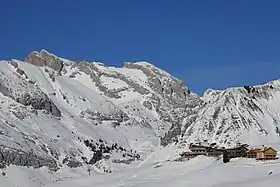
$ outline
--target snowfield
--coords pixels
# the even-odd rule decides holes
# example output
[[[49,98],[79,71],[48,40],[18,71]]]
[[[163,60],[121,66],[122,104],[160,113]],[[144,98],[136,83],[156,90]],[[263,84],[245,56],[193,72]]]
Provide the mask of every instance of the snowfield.
[[[94,186],[103,187],[158,187],[162,186],[171,187],[186,187],[184,186],[193,187],[263,187],[268,186],[277,187],[280,181],[280,165],[279,161],[273,161],[263,162],[252,159],[241,158],[239,159],[232,159],[229,163],[225,164],[221,160],[200,156],[185,162],[174,162],[170,161],[162,162],[153,162],[148,164],[144,164],[137,168],[128,168],[122,172],[107,174],[94,173],[90,176],[87,174],[85,168],[81,168],[73,170],[65,168],[55,173],[48,173],[45,168],[40,169],[37,171],[32,169],[15,167],[11,166],[4,171],[8,174],[5,176],[0,176],[1,186],[9,187],[13,187],[17,186],[22,187],[35,187],[39,186],[54,187],[90,187]]]

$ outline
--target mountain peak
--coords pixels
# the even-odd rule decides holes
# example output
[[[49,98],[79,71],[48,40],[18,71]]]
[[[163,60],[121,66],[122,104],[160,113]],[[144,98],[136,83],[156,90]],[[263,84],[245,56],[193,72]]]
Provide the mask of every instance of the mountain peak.
[[[44,49],[43,48],[40,52],[36,51],[31,52],[26,59],[26,63],[27,62],[34,65],[39,66],[47,66],[55,70],[56,71],[61,71],[63,67],[63,63],[61,59],[55,55],[51,53],[50,53]]]
[[[60,58],[58,56],[50,52],[45,49],[41,49],[40,53],[39,51],[40,55],[44,56],[43,55],[53,56],[57,58]]]
[[[156,66],[151,63],[144,61],[140,61],[138,62],[126,62],[124,63],[124,67],[132,69],[138,69],[148,73],[148,72],[154,74],[156,74],[160,76],[171,77],[174,79],[179,80],[171,75],[171,74],[164,70]]]
[[[58,58],[56,55],[50,52],[45,49],[41,49],[40,51],[34,51],[30,52],[30,54],[28,56],[32,54],[32,55],[43,56],[52,56]]]
[[[144,61],[139,61],[135,62],[124,62],[129,64],[132,63],[136,65],[139,65],[149,67],[155,67],[152,63]]]

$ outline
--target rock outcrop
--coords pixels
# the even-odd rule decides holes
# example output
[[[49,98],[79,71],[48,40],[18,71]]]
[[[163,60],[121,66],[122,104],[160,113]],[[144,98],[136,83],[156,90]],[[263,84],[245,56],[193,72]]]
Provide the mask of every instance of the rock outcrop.
[[[52,158],[38,156],[34,153],[32,151],[28,152],[11,148],[4,146],[0,146],[0,162],[2,165],[2,167],[12,164],[12,165],[23,166],[38,168],[45,166],[52,170],[58,170],[56,161]]]
[[[29,54],[26,60],[29,63],[38,66],[47,66],[58,72],[62,71],[63,67],[63,63],[61,59],[58,57],[50,53],[45,50],[43,50],[40,52],[35,51]]]
[[[3,95],[8,97],[23,105],[28,106],[32,106],[34,109],[39,110],[44,110],[56,117],[61,117],[61,112],[54,103],[50,100],[46,94],[42,92],[39,88],[35,87],[32,83],[28,82],[24,82],[18,88],[14,89],[13,86],[14,83],[9,81],[9,80],[4,77],[0,78],[0,91]],[[15,90],[19,89],[19,91]],[[24,88],[25,86],[26,90]]]

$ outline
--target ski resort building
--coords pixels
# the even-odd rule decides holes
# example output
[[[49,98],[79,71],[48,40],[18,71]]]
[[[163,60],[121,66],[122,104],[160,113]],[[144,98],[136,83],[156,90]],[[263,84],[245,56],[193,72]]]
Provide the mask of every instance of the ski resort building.
[[[277,151],[271,147],[264,147],[259,151],[257,153],[257,160],[275,160],[277,155]]]
[[[258,160],[274,160],[278,158],[276,158],[277,154],[277,151],[271,147],[266,147],[264,146],[261,148],[249,149],[251,150],[247,151],[247,157],[250,158],[256,158]]]
[[[247,157],[250,158],[257,158],[257,153],[262,149],[258,148],[253,148],[255,149],[251,149],[247,151]]]
[[[230,158],[243,157],[247,157],[248,147],[247,149],[248,145],[246,144],[239,144],[235,147],[231,148],[227,148],[227,149],[223,147],[221,148],[217,146],[215,145],[217,144],[212,144],[208,145],[200,143],[196,144],[191,143],[189,147],[190,152],[185,152],[181,154],[182,157],[190,159],[191,158],[193,158],[199,155],[203,155],[213,157],[217,157],[223,155],[223,151],[227,151]]]
[[[250,149],[248,149],[246,144],[242,144],[244,145],[239,145],[239,146],[227,149],[226,149],[228,153],[230,158],[243,157],[247,157],[247,151]]]
[[[181,157],[188,159],[195,158],[197,156],[202,155],[206,156],[206,154],[197,152],[185,152],[181,154]]]
[[[222,155],[223,153],[223,149],[214,148],[210,147],[208,150],[208,156],[212,157],[216,157]]]
[[[206,145],[197,144],[193,144],[191,143],[189,147],[189,148],[191,151],[191,152],[195,153],[199,153],[201,155],[206,155],[208,151],[208,150],[210,147]]]

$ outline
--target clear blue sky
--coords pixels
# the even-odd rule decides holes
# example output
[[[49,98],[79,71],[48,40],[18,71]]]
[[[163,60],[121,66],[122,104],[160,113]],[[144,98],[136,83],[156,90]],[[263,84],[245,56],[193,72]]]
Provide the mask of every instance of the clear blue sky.
[[[9,59],[13,58],[24,59],[29,52],[43,48],[60,56],[76,60],[102,61],[106,64],[121,66],[124,61],[148,61],[178,77],[185,80],[186,84],[194,91],[200,94],[207,88],[221,89],[231,86],[239,86],[256,84],[280,77],[280,2],[275,0],[236,0],[232,1],[222,0],[199,0],[195,1],[179,0],[175,1],[169,0],[144,0],[140,1],[126,0],[81,0],[77,1],[71,0],[50,0],[46,1],[30,0],[10,0],[1,2],[0,11],[0,59]]]

